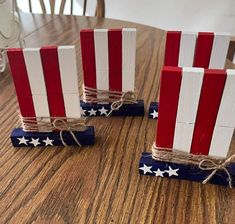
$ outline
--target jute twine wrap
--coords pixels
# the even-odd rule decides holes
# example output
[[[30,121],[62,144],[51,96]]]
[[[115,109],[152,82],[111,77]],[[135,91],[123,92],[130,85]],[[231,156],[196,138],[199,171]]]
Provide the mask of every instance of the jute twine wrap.
[[[60,139],[62,143],[64,146],[68,146],[65,141],[63,135],[63,131],[68,131],[71,135],[77,145],[81,147],[81,145],[74,133],[74,131],[84,131],[88,128],[85,124],[85,119],[83,118],[79,118],[57,117],[24,117],[20,116],[23,130],[26,132],[38,132],[40,129],[40,132],[42,132],[59,131]]]
[[[104,90],[100,90],[88,87],[87,87],[83,85],[83,101],[87,103],[93,103],[106,102],[111,103],[111,109],[109,113],[108,112],[107,117],[111,115],[113,111],[115,111],[119,110],[122,106],[124,104],[135,104],[139,103],[137,102],[135,93],[130,91],[126,92],[116,91]],[[97,96],[98,94],[98,98]]]
[[[177,150],[172,151],[172,149],[162,148],[156,147],[155,142],[152,146],[152,158],[155,160],[161,161],[170,162],[181,164],[187,164],[196,165],[202,170],[208,170],[212,172],[204,179],[202,183],[205,184],[219,171],[222,170],[227,174],[228,178],[229,187],[232,188],[232,178],[227,168],[229,164],[235,161],[235,154],[231,155],[229,158],[223,159],[214,157],[210,157],[203,155],[196,155],[185,153],[181,151]]]

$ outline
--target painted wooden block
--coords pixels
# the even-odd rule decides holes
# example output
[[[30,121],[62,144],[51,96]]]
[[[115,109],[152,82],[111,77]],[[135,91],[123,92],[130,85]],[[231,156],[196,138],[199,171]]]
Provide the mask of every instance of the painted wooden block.
[[[29,147],[44,146],[42,147],[49,146],[63,146],[63,144],[60,138],[60,136],[59,132],[24,132],[21,128],[18,128],[14,129],[11,135],[11,140],[14,147]],[[75,131],[73,132],[79,142],[82,146],[89,145],[94,145],[95,141],[95,137],[94,128],[93,126],[88,126],[86,130],[81,132],[82,131]],[[68,131],[63,131],[62,136],[63,134],[63,139],[66,144],[70,146],[77,146],[77,144],[74,140],[70,132]]]
[[[13,48],[7,50],[8,59],[12,76],[19,105],[21,115],[25,117],[35,117],[35,112],[33,102],[32,94],[30,86],[29,78],[28,77],[27,70],[24,58],[23,49],[17,48]]]
[[[235,125],[235,98],[233,97],[235,94],[235,70],[227,70],[227,76],[223,92],[223,95],[220,104],[219,110],[217,116],[210,147],[209,154],[209,155],[214,156],[226,157],[227,156],[234,131]]]
[[[168,31],[166,35],[165,53],[164,65],[167,66],[178,66],[179,58],[180,43],[181,37],[181,31]]]
[[[197,44],[195,48],[195,51],[193,67],[196,67],[209,68],[210,61],[210,57],[213,45],[214,34],[210,32],[200,32],[198,33]],[[217,68],[219,67],[214,67]]]
[[[157,177],[165,177],[178,179],[182,179],[192,181],[202,182],[210,175],[213,170],[203,170],[198,167],[199,166],[192,165],[178,164],[170,162],[157,161],[153,159],[152,160],[152,155],[153,154],[144,152],[141,157],[139,164],[139,173],[143,175],[149,175]],[[227,175],[224,171],[220,170],[215,173],[215,175],[210,179],[209,183],[214,184],[228,186],[228,177]],[[233,181],[231,185],[235,186],[235,163],[231,163],[227,168],[227,169],[231,176]]]
[[[83,64],[84,86],[102,91],[107,91],[126,92],[135,92],[135,66],[136,44],[136,29],[132,28],[124,28],[120,29],[95,29],[83,30],[80,32],[81,42],[82,60]],[[98,100],[97,104],[109,103],[109,96],[107,95],[98,93],[91,96]],[[107,99],[103,103],[102,99]]]
[[[153,119],[157,119],[158,117],[158,113],[159,103],[157,102],[151,102],[149,108],[148,113],[148,117]]]
[[[234,124],[235,116],[233,112],[234,106],[235,70],[213,69],[189,68],[183,68],[166,66],[162,68],[159,104],[159,112],[156,135],[153,151],[154,159],[151,153],[143,153],[139,165],[140,174],[183,179],[205,183],[209,182],[232,187],[235,182],[234,178],[235,176],[235,154],[230,155],[229,150],[234,130]],[[156,108],[156,103],[152,103],[151,106]]]
[[[122,31],[122,91],[133,91],[134,93],[135,87],[135,74],[136,54],[136,29],[134,28],[123,28]]]
[[[178,66],[183,67],[192,67],[194,58],[194,54],[197,38],[197,34],[193,32],[182,32],[181,35],[180,43],[179,56],[179,61]]]
[[[226,33],[201,32],[195,33],[196,32],[174,31],[167,31],[166,36],[164,66],[195,67],[215,69],[223,69],[225,64],[227,54],[229,46],[230,39],[230,35]],[[150,114],[155,110],[157,114],[156,108],[152,106],[157,104],[151,103],[149,110],[149,117],[154,119],[158,116]]]
[[[94,41],[95,53],[96,73],[96,88],[98,89],[105,90],[109,90],[109,58],[108,49],[109,51],[108,42],[108,30],[106,29],[95,29],[94,32]],[[97,97],[100,99],[103,96],[99,96],[99,93]]]
[[[14,146],[29,146],[36,145],[45,146],[46,144],[53,145],[63,145],[59,135],[59,130],[52,131],[49,129],[45,131],[45,124],[42,128],[41,117],[44,117],[43,121],[53,121],[56,117],[63,118],[66,123],[66,118],[78,119],[78,122],[81,117],[80,101],[78,88],[78,84],[75,46],[48,46],[43,48],[8,49],[7,53],[18,100],[21,116],[25,118],[32,117],[38,127],[36,127],[37,132],[32,132],[29,127],[26,133],[20,129],[15,129],[11,137]],[[94,144],[94,128],[89,126],[86,131],[82,132],[76,131],[73,132],[78,139],[81,145],[87,145]],[[67,145],[75,145],[76,142],[69,131],[63,131],[63,139]],[[27,125],[21,124],[27,129]]]
[[[66,94],[72,94],[79,93],[78,80],[77,64],[76,59],[76,55],[75,46],[59,46],[58,49],[58,57],[60,70],[60,74],[62,87],[62,92]]]
[[[194,128],[197,112],[200,95],[204,71],[204,69],[200,68],[194,68],[183,68],[182,73],[182,78],[180,90],[176,121],[175,127],[174,138],[173,149],[182,150],[188,152],[190,152],[191,145]]]
[[[209,68],[224,68],[225,63],[227,55],[229,45],[230,41],[230,35],[221,33],[220,34],[216,34],[215,32],[214,36],[213,45],[211,53],[210,58]]]
[[[82,110],[82,112],[81,112],[83,116],[90,116],[88,117],[95,116],[107,116],[111,109],[111,104],[99,104],[93,103],[95,104],[87,103],[81,101],[80,103]],[[121,108],[118,110],[114,110],[111,115],[112,116],[144,116],[144,101],[142,100],[137,100],[137,104],[123,104]]]
[[[172,148],[173,146],[175,126],[177,114],[178,104],[180,92],[181,83],[182,75],[182,68],[165,66],[162,70],[161,77],[160,95],[159,100],[160,103],[159,107],[158,122],[156,136],[156,146],[166,148]]]
[[[230,34],[207,32],[202,32],[194,33],[196,32],[174,31],[169,31],[166,33],[165,56],[164,66],[196,67],[216,69],[223,69],[224,67],[230,40]]]
[[[214,126],[213,134],[210,146],[209,152],[209,156],[215,156],[219,157],[226,158],[228,154],[234,131],[234,128],[232,127]]]
[[[176,122],[175,130],[174,135],[173,150],[175,149],[189,153],[190,153],[190,151],[192,140],[194,128],[194,124],[187,123],[183,122]]]
[[[224,70],[209,69],[205,69],[204,74],[199,103],[198,105],[197,114],[194,130],[193,136],[192,140],[190,153],[197,154],[208,155],[209,153],[210,146],[214,128],[216,121],[217,114],[220,106],[220,102],[223,94],[223,91],[226,79],[226,71]]]

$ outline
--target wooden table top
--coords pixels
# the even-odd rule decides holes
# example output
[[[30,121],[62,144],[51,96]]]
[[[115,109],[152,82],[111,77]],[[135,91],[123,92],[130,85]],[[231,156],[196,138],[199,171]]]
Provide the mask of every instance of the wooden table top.
[[[12,147],[9,137],[12,130],[20,124],[17,112],[18,107],[10,73],[7,71],[0,75],[0,192],[0,223],[112,223],[206,223],[235,223],[235,190],[208,184],[204,186],[200,183],[138,175],[138,164],[142,151],[149,151],[154,140],[156,120],[148,119],[147,114],[143,117],[120,117],[103,118],[99,117],[90,119],[89,124],[95,126],[96,140],[95,146],[79,148],[72,147],[22,148],[16,149]],[[21,14],[26,47],[38,47],[42,45],[57,45],[76,44],[80,92],[82,81],[82,74],[79,33],[81,28],[100,28],[137,27],[137,46],[136,87],[139,99],[144,99],[146,112],[151,101],[156,101],[159,85],[159,72],[163,61],[164,31],[147,26],[110,19],[99,19],[88,17],[60,16],[53,16]],[[235,149],[235,140],[231,146]]]

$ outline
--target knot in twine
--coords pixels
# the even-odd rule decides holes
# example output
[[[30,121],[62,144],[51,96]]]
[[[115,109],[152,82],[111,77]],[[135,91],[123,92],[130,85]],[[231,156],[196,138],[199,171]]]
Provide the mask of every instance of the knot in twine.
[[[137,104],[136,95],[134,92],[130,91],[125,92],[119,91],[105,90],[101,90],[89,87],[83,85],[83,101],[87,103],[94,103],[107,102],[111,103],[111,108],[110,112],[106,115],[107,117],[111,115],[112,112],[116,110],[116,111],[120,109],[124,103],[133,104]]]
[[[74,131],[84,131],[88,128],[85,124],[85,119],[83,118],[78,118],[58,117],[23,117],[20,115],[22,127],[25,132],[37,132],[39,131],[44,132],[55,131],[55,130],[59,131],[61,141],[64,146],[68,146],[65,141],[63,135],[63,131],[68,131],[78,146],[82,146],[81,145],[78,140],[74,133]]]
[[[130,91],[126,92],[124,92],[121,97],[121,98],[115,101],[111,104],[111,109],[109,113],[108,112],[107,117],[111,115],[113,111],[116,111],[120,109],[124,103],[128,103],[131,104],[129,103],[137,104],[136,97],[135,98],[135,93]]]
[[[63,133],[64,131],[68,131],[72,137],[73,139],[80,148],[81,146],[81,145],[79,141],[76,136],[75,137],[74,131],[85,131],[87,127],[86,126],[83,119],[83,122],[73,122],[73,118],[71,122],[68,118],[66,122],[65,120],[60,118],[57,118],[53,120],[52,124],[54,128],[59,130],[60,138],[61,141],[64,146],[68,146],[64,140]]]
[[[235,154],[228,158],[223,162],[218,163],[210,159],[204,159],[199,162],[199,165],[198,165],[201,170],[205,170],[212,171],[206,178],[202,183],[205,184],[220,170],[223,170],[227,175],[228,179],[229,187],[232,188],[232,179],[231,175],[228,170],[227,167],[234,159],[235,158]]]
[[[156,147],[155,142],[152,146],[152,158],[155,160],[183,164],[187,164],[196,165],[202,170],[207,170],[212,172],[201,182],[205,185],[218,171],[223,170],[226,174],[228,178],[228,183],[230,188],[232,188],[232,177],[228,170],[227,166],[235,159],[235,154],[226,159],[227,160],[221,161],[220,159],[203,155],[195,155],[183,152],[178,150],[174,150],[167,148],[162,148]]]

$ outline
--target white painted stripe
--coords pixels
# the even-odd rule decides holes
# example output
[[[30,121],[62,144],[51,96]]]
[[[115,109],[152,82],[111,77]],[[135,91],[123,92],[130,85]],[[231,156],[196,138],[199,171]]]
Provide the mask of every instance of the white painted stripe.
[[[194,58],[194,54],[197,37],[197,33],[189,32],[182,32],[181,35],[180,46],[179,57],[179,61],[178,66],[183,67],[192,67],[193,65]]]
[[[135,70],[136,50],[136,29],[134,28],[123,28],[122,31],[122,91],[126,92],[127,91],[134,91],[135,85]]]
[[[62,92],[65,93],[77,93],[79,92],[78,85],[77,69],[76,60],[76,55],[75,46],[59,46],[58,49],[58,55],[60,71],[61,80],[62,88]]]
[[[179,122],[184,122],[194,124],[195,122],[198,106],[200,95],[202,84],[203,79],[204,69],[200,68],[189,68],[185,67],[187,68],[183,68],[181,85],[179,98],[176,121]]]
[[[221,101],[217,117],[216,122],[216,126],[233,127],[234,129],[235,125],[235,70],[227,70],[227,76],[225,84]]]
[[[233,136],[234,128],[228,127],[223,127],[215,126],[211,143],[209,152],[209,156],[223,157],[226,158],[229,150],[231,141]]]
[[[180,92],[177,112],[176,123],[174,135],[174,139],[173,148],[189,153],[190,153],[191,144],[193,136],[194,127],[196,118],[200,95],[203,79],[204,69],[200,68],[186,68],[188,67],[182,69],[182,76]]]
[[[175,128],[174,141],[173,145],[173,149],[179,150],[188,153],[190,153],[191,145],[193,134],[194,128],[194,124],[190,124],[177,122]]]
[[[40,49],[38,48],[25,48],[23,51],[23,53],[25,61],[27,71],[30,85],[31,91],[33,95],[36,94],[42,94],[46,95],[46,89],[43,71],[40,54]]]
[[[135,71],[133,70],[134,71],[129,71],[123,70],[122,73],[122,91],[125,92],[130,91],[134,92],[135,90]]]
[[[47,95],[44,77],[43,71],[40,54],[40,49],[38,48],[24,48],[23,53],[24,57],[27,71],[31,90],[35,113],[36,117],[46,117],[50,117]],[[46,119],[43,120],[50,122],[50,118]],[[40,127],[39,130],[40,132]]]
[[[225,157],[227,156],[230,145],[231,139],[232,138],[235,125],[235,97],[234,99],[235,93],[235,70],[227,70],[227,76],[221,101],[219,109],[217,116],[215,127],[214,129],[210,147],[209,154],[210,155],[212,156]]]
[[[43,120],[49,122],[50,122],[50,114],[48,104],[47,95],[43,94],[34,94],[36,95],[32,95],[34,107],[36,118],[37,116],[40,121],[40,117],[48,117]],[[40,132],[40,128],[39,126],[39,130]],[[44,131],[45,133],[45,130],[41,130]],[[48,132],[50,132],[49,130]]]
[[[72,94],[70,93],[64,93],[63,95],[64,99],[64,103],[66,115],[66,117],[73,118],[79,118],[81,117],[80,102],[79,94],[77,93]]]
[[[94,32],[95,53],[96,67],[96,79],[97,89],[104,90],[109,90],[109,70],[108,49],[108,30],[106,29],[95,29]],[[98,96],[98,98],[101,98],[101,96]]]
[[[214,34],[214,37],[212,50],[210,60],[209,68],[220,69],[224,68],[228,49],[230,40],[230,35],[228,34]]]

